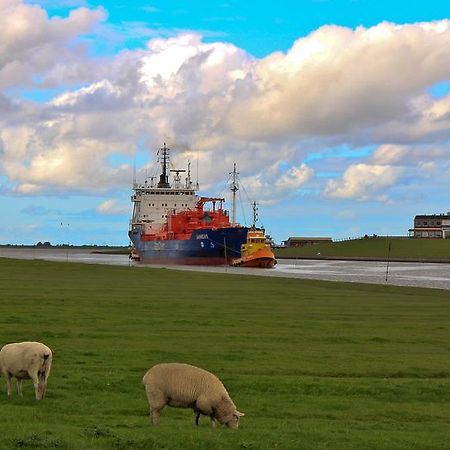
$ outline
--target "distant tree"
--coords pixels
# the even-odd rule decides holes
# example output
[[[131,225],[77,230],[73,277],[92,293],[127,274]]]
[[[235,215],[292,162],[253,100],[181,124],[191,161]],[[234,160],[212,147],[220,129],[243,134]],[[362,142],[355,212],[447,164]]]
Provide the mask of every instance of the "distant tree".
[[[43,244],[40,240],[36,245],[36,247],[51,247],[51,243],[48,241],[43,242]]]

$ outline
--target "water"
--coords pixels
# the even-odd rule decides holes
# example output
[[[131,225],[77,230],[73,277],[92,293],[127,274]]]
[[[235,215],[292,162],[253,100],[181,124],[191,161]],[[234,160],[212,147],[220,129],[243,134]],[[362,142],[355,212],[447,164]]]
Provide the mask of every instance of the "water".
[[[386,262],[362,261],[339,261],[297,260],[292,261],[282,260],[280,266],[277,266],[280,271],[284,273],[290,273],[302,278],[319,279],[335,281],[343,281],[408,286],[450,289],[450,264],[442,263],[416,263],[390,262],[386,283],[386,276],[387,266]]]
[[[66,249],[52,248],[48,249],[26,248],[0,248],[0,257],[3,257],[19,259],[39,259],[51,261],[78,262],[92,264],[126,265],[130,265],[128,255],[112,255],[92,253],[90,250],[82,249]]]
[[[294,260],[278,260],[277,266],[273,269],[257,269],[234,267],[189,266],[144,265],[130,261],[127,255],[112,255],[91,253],[85,249],[45,249],[23,248],[0,248],[0,257],[24,259],[40,259],[53,261],[76,262],[91,264],[104,264],[137,267],[164,267],[182,270],[201,271],[221,273],[242,274],[282,277],[368,283],[435,288],[450,290],[450,264],[442,263],[407,263],[391,262],[389,266],[388,279],[386,284],[386,262],[358,261]]]

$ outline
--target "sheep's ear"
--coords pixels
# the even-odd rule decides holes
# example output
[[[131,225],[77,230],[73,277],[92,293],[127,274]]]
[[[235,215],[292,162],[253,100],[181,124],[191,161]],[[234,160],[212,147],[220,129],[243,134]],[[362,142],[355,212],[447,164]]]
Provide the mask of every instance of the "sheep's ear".
[[[240,417],[245,416],[245,414],[237,410],[234,412],[234,414],[235,416]]]

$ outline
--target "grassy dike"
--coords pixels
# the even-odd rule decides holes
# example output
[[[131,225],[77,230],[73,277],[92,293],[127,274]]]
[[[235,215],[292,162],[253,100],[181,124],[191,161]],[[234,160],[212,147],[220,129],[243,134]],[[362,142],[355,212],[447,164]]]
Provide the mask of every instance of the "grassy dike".
[[[379,237],[375,238],[359,239],[337,242],[318,244],[312,246],[285,248],[275,248],[274,252],[277,258],[300,258],[304,257],[337,258],[348,258],[387,259],[389,254],[389,259],[431,261],[445,261],[450,262],[450,239],[411,239]]]
[[[155,269],[0,259],[0,343],[35,339],[47,343],[55,352],[47,399],[35,402],[31,382],[24,383],[24,398],[7,398],[4,380],[0,378],[0,448],[141,449],[446,449],[450,440],[450,293],[438,290],[189,272]],[[168,408],[163,410],[159,429],[149,426],[147,403],[141,380],[146,369],[161,361],[184,361],[207,368],[220,376],[238,407],[246,413],[237,431],[224,428],[212,429],[206,417],[196,428],[191,411]]]

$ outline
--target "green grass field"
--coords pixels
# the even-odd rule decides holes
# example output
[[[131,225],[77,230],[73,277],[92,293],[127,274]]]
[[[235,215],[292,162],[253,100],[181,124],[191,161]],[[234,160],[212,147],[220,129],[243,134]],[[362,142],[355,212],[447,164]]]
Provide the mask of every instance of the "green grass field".
[[[4,380],[0,377],[0,448],[145,449],[448,449],[450,439],[450,293],[446,291],[273,278],[173,271],[169,270],[0,259],[0,343],[28,340],[43,341],[54,350],[54,361],[46,400],[35,402],[31,382],[24,382],[24,398],[7,398]],[[151,427],[148,418],[148,406],[141,380],[148,367],[163,361],[183,361],[209,369],[221,378],[239,409],[246,413],[238,430],[212,429],[206,417],[195,428],[192,411],[169,408],[163,409],[160,428]]]
[[[389,253],[390,258],[418,260],[448,260],[450,263],[450,239],[408,239],[379,237],[379,238],[357,239],[353,240],[319,244],[298,248],[278,248],[273,250],[277,258],[290,257],[315,257],[319,256],[323,258],[330,257],[334,258],[345,257],[359,257],[385,259]],[[388,252],[390,242],[391,248]]]

